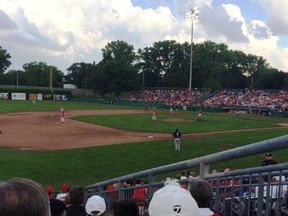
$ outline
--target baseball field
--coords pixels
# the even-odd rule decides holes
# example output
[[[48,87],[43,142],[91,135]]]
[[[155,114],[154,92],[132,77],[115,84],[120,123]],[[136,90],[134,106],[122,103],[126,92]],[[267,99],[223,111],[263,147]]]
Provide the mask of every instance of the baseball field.
[[[204,113],[203,120],[197,120],[197,113],[182,111],[172,114],[167,110],[157,110],[157,121],[151,121],[152,110],[145,111],[141,108],[98,104],[93,103],[38,101],[34,103],[27,101],[10,101],[0,100],[0,181],[4,181],[13,177],[22,177],[34,179],[45,186],[51,185],[58,189],[63,182],[72,185],[86,185],[139,171],[206,155],[284,135],[288,132],[288,119],[245,114],[238,115],[223,113]],[[264,155],[257,155],[210,166],[211,169],[238,168],[257,166],[263,159]],[[171,135],[177,127],[183,134],[181,141],[181,152],[175,152]],[[273,158],[279,162],[287,162],[287,150],[273,151]],[[60,125],[60,105],[64,103],[66,125]]]

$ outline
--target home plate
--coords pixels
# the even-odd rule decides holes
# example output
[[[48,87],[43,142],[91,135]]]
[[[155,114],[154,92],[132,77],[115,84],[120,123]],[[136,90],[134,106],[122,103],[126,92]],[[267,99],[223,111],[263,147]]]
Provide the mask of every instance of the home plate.
[[[148,136],[149,139],[153,139],[154,137],[155,136],[150,136],[152,135]]]

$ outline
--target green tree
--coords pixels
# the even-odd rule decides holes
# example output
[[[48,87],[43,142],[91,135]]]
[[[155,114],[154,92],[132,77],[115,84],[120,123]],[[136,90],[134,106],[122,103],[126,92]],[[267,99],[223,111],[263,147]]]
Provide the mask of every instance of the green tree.
[[[250,88],[254,88],[261,85],[257,80],[261,77],[261,73],[262,74],[265,76],[264,74],[267,72],[265,72],[269,67],[269,65],[263,57],[250,54],[249,54],[247,55],[246,56],[246,62],[245,60],[246,66],[246,73],[250,81],[249,86]],[[256,85],[254,84],[257,83]]]
[[[52,77],[53,87],[62,87],[63,80],[64,74],[54,66],[48,66],[47,63],[41,62],[32,62],[23,65],[25,76],[27,83],[27,85],[34,86],[49,87],[50,75],[50,71],[52,71]]]
[[[8,85],[27,85],[26,79],[24,71],[20,70],[9,70],[8,72],[4,74],[5,79],[3,80],[5,80],[3,84]]]
[[[131,91],[136,89],[139,88],[139,81],[137,72],[136,68],[131,65],[132,64],[125,63],[121,63],[115,61],[115,60],[111,60],[108,62],[99,64],[97,67],[95,75],[95,82],[94,91],[99,92],[102,96],[108,93],[114,93],[117,98],[121,93],[128,91]]]
[[[11,58],[10,54],[4,49],[0,46],[0,84],[5,84],[7,82],[4,75],[5,70],[11,65],[11,63],[9,59]]]
[[[246,83],[247,78],[248,77],[244,76],[246,60],[246,54],[241,51],[228,50],[230,51],[227,53],[227,57],[226,70],[220,71],[219,72],[221,75],[220,81],[222,86],[222,88],[245,88],[247,85],[247,81]]]
[[[187,67],[185,67],[185,62],[187,62],[187,57],[186,52],[188,43],[182,44],[178,43],[173,40],[166,40],[153,43],[153,46],[138,50],[139,62],[141,62],[137,64],[141,65],[141,73],[144,73],[145,80],[146,86],[153,87],[161,86],[168,87],[185,87],[188,85],[185,81],[187,80],[188,74]]]
[[[122,41],[116,40],[118,41],[113,41],[109,43],[102,49],[102,53],[103,59],[102,61],[103,63],[108,62],[114,60],[117,62],[132,64],[136,59],[136,54],[135,54],[133,45],[131,45],[124,41]]]
[[[129,91],[136,89],[140,87],[139,76],[135,65],[136,57],[133,46],[123,41],[112,41],[105,46],[102,50],[103,59],[98,64],[95,69],[94,78],[94,91],[98,92],[102,95],[109,93],[114,93],[117,98],[122,92]]]
[[[142,83],[144,83],[145,87],[153,87],[162,86],[160,85],[162,78],[162,77],[160,73],[159,62],[157,62],[157,55],[154,49],[150,47],[146,47],[146,48],[138,50],[139,61],[140,62],[134,66],[141,69],[138,71],[142,73]]]
[[[84,89],[93,89],[94,84],[92,78],[93,80],[93,73],[95,66],[91,65],[93,64],[87,63],[82,62],[80,63],[75,63],[70,66],[67,70],[69,73],[65,78],[66,80],[71,82],[71,84],[73,84],[77,86],[77,88]]]
[[[193,52],[193,70],[192,87],[200,87],[211,88],[213,89],[218,87],[221,88],[222,86],[221,77],[222,77],[221,73],[227,72],[227,62],[229,57],[229,53],[228,46],[223,43],[217,44],[211,41],[205,41],[194,45]]]
[[[3,74],[5,71],[11,64],[10,60],[9,60],[11,57],[9,53],[7,53],[7,50],[3,49],[0,45],[0,74]]]
[[[280,89],[284,88],[285,82],[284,84],[286,74],[282,73],[280,73],[277,69],[271,68],[264,68],[266,69],[262,69],[260,73],[257,73],[257,77],[254,84],[256,89]]]

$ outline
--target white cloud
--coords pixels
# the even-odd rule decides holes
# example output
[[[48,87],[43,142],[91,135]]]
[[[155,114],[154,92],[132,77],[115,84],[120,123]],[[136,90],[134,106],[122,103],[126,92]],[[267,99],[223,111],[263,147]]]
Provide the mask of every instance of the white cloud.
[[[51,0],[47,1],[41,0],[2,0],[0,11],[0,45],[12,55],[12,64],[11,69],[21,69],[22,65],[33,61],[43,61],[55,66],[64,71],[75,62],[85,62],[90,63],[94,61],[98,62],[102,59],[101,50],[109,42],[115,40],[123,40],[133,45],[135,49],[151,46],[155,42],[167,39],[172,39],[182,42],[186,41],[190,42],[190,22],[185,19],[185,13],[190,9],[196,6],[200,8],[199,22],[195,24],[194,37],[194,42],[201,42],[205,40],[210,40],[219,43],[227,43],[231,49],[236,49],[262,56],[275,66],[285,67],[284,53],[287,57],[287,49],[277,47],[278,34],[287,35],[287,16],[284,9],[288,5],[280,7],[279,15],[277,14],[275,5],[270,4],[271,0],[262,0],[262,6],[268,10],[269,22],[265,24],[265,20],[251,20],[244,17],[240,7],[232,4],[228,1],[222,0],[223,4],[217,7],[213,6],[213,0],[159,0],[163,4],[156,7],[148,8],[132,5],[131,0]],[[272,0],[279,7],[278,0]],[[282,13],[284,20],[279,20]],[[157,1],[153,1],[154,6]]]
[[[257,0],[262,7],[266,10],[268,16],[267,19],[267,25],[269,25],[273,33],[273,34],[277,35],[288,36],[288,12],[287,14],[288,8],[288,2],[284,0]]]

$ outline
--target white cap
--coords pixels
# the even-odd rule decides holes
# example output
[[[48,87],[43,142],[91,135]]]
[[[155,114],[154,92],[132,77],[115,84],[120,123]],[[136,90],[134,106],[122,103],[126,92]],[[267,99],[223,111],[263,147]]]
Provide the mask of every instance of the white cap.
[[[62,201],[65,202],[65,199],[67,195],[67,193],[61,193],[57,195],[56,198],[57,199]]]
[[[106,207],[105,200],[101,197],[97,195],[94,195],[92,196],[88,199],[86,204],[85,207],[86,212],[88,215],[92,215],[92,212],[95,211],[99,211],[100,213],[99,215],[103,214],[106,210]]]
[[[149,205],[148,211],[150,216],[199,216],[200,212],[198,206],[196,202],[190,193],[190,192],[182,188],[181,188],[180,184],[173,180],[168,182],[165,186],[154,193]]]

